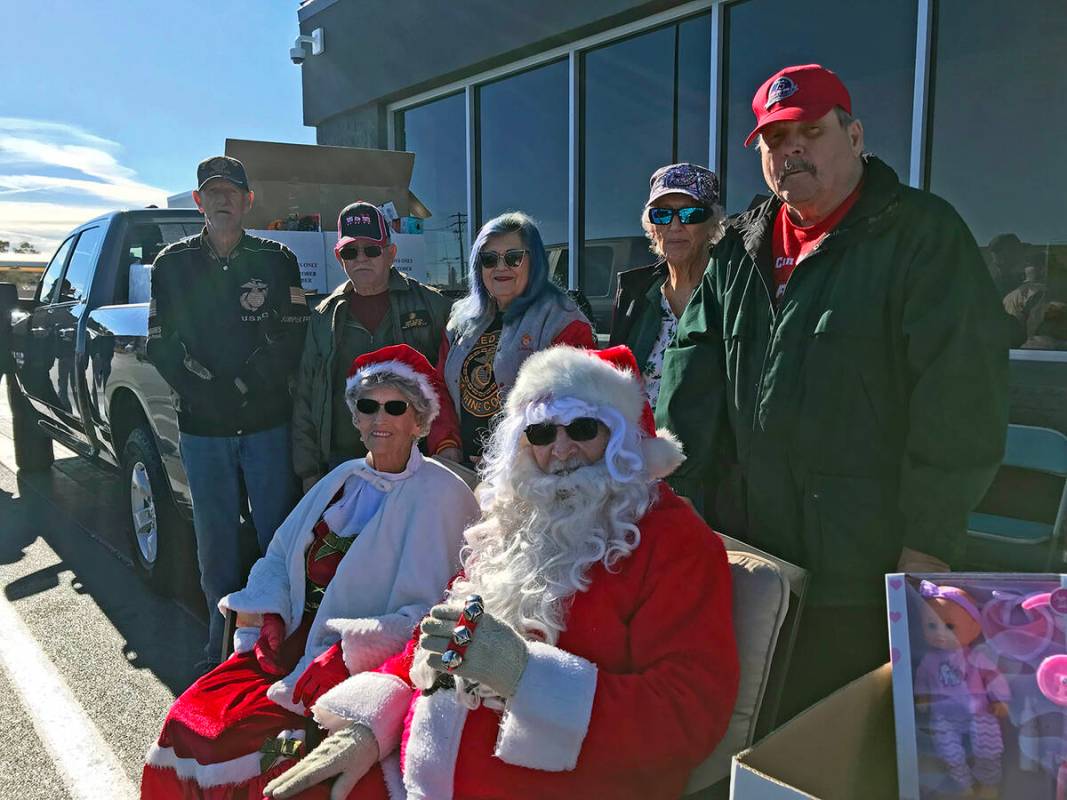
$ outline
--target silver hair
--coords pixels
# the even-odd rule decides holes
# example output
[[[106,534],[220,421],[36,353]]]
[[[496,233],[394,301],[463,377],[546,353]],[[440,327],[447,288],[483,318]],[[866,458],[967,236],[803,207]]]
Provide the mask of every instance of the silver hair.
[[[711,212],[711,220],[702,224],[709,225],[708,250],[723,236],[725,215],[723,207],[717,203],[707,207]],[[648,210],[651,205],[646,205],[642,210],[640,220],[642,228],[649,242],[649,251],[658,257],[663,258],[664,254],[656,242],[652,232],[654,227],[648,218]],[[695,203],[699,202],[694,199]]]
[[[435,416],[428,401],[417,384],[413,381],[392,373],[371,373],[363,377],[353,386],[346,390],[345,399],[350,411],[355,412],[356,403],[368,390],[376,388],[394,389],[402,394],[411,405],[418,428],[418,437],[423,438],[429,434],[431,424]]]
[[[858,119],[840,106],[834,106],[833,111],[843,130],[847,128]],[[752,145],[756,152],[759,152],[762,144],[762,135],[758,134],[754,140]]]

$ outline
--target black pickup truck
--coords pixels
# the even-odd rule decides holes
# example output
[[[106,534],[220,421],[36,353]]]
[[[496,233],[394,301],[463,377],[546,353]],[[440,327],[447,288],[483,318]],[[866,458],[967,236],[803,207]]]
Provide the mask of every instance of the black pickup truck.
[[[179,455],[177,420],[170,389],[146,356],[151,265],[157,253],[167,244],[199,231],[204,223],[198,211],[182,209],[147,209],[109,213],[83,224],[66,237],[46,267],[31,300],[19,300],[12,284],[0,284],[0,347],[13,419],[15,455],[19,471],[47,470],[53,462],[53,439],[84,456],[120,469],[130,516],[129,538],[134,565],[151,586],[165,594],[186,581],[195,549],[188,484]]]

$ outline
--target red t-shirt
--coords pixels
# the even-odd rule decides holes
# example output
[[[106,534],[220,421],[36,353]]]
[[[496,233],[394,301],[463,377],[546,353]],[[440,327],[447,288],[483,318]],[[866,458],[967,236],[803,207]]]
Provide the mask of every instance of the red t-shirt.
[[[376,331],[389,310],[389,292],[387,290],[376,295],[364,296],[354,292],[349,297],[348,308],[350,315],[367,329],[372,334]]]
[[[842,220],[858,199],[862,185],[862,181],[847,198],[828,216],[818,223],[808,226],[800,226],[792,222],[784,204],[778,211],[773,230],[772,251],[774,259],[773,277],[774,283],[774,303],[779,305],[787,284],[798,262],[816,247],[827,234]]]

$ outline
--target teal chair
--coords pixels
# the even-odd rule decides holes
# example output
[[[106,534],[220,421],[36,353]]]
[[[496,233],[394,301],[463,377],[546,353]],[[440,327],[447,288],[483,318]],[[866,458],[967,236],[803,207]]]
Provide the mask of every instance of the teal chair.
[[[992,486],[968,521],[968,535],[964,568],[978,570],[1040,572],[1049,571],[1060,572],[1067,563],[1064,541],[1067,530],[1067,436],[1048,428],[1019,425],[1009,425],[1004,458]]]

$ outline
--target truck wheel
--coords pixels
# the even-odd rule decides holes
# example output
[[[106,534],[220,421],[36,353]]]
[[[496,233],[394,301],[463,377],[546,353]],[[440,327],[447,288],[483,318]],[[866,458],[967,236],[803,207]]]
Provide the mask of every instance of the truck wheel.
[[[131,514],[129,531],[131,554],[135,569],[153,592],[163,595],[171,595],[180,584],[180,545],[184,527],[171,498],[168,483],[151,430],[142,425],[132,430],[125,443],[122,455],[122,475],[126,502]]]
[[[52,439],[37,426],[37,414],[19,387],[13,375],[9,373],[4,379],[7,384],[8,396],[12,417],[15,459],[18,470],[26,473],[47,471],[54,461],[54,451]]]

